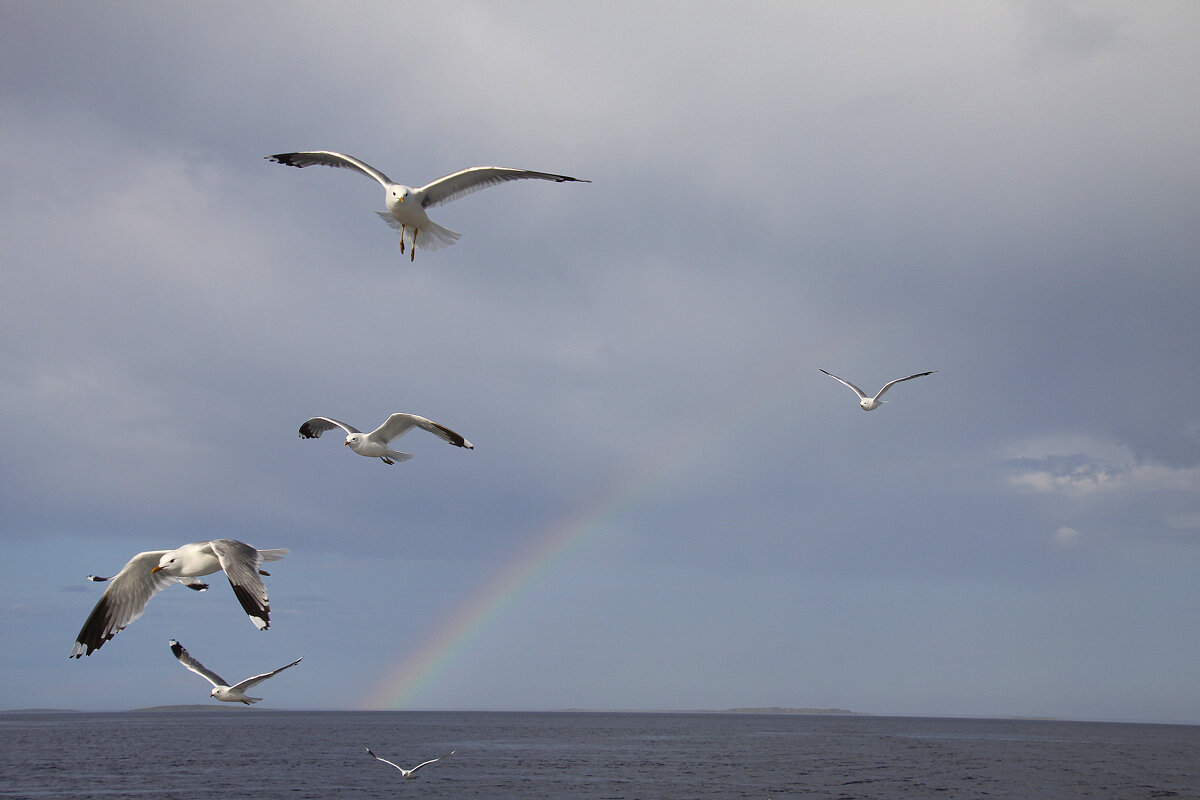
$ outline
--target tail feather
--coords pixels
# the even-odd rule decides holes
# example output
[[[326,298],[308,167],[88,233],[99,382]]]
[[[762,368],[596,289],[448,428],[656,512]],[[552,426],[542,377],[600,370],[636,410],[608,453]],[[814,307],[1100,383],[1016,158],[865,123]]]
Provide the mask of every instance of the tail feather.
[[[413,458],[413,454],[409,453],[391,450],[387,450],[385,455],[389,458],[397,462],[409,460]]]
[[[461,234],[432,222],[427,222],[418,230],[416,246],[425,250],[436,250],[442,247],[453,245],[460,238]],[[412,238],[412,228],[406,228],[388,212],[376,212],[383,221],[395,230],[400,231],[402,238],[406,236],[410,242]]]
[[[263,561],[277,561],[290,552],[289,550],[285,548],[278,549],[260,550],[259,553]]]

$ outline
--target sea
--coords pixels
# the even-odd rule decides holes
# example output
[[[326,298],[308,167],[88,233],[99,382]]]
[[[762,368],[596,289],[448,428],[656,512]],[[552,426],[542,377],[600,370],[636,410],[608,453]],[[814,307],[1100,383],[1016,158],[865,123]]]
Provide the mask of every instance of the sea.
[[[17,712],[0,714],[0,798],[154,798],[165,800],[388,798],[484,798],[630,800],[709,798],[826,798],[844,800],[919,798],[1053,799],[1200,798],[1200,726],[996,719],[957,719],[766,713],[432,712],[316,712],[217,708],[113,713]],[[405,767],[442,755],[410,779],[367,755],[364,748]]]

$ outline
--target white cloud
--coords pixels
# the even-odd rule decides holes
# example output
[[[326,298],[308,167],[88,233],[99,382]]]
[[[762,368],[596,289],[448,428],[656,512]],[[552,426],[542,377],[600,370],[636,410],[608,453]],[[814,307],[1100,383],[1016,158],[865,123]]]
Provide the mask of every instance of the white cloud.
[[[1137,457],[1124,445],[1083,435],[1060,434],[1013,444],[1003,449],[1002,454],[1015,471],[1007,477],[1007,484],[1013,488],[1040,493],[1058,493],[1074,496],[1081,496],[1123,492],[1193,491],[1200,489],[1200,466],[1176,467]]]
[[[1057,546],[1063,548],[1072,548],[1081,545],[1083,535],[1077,530],[1066,525],[1055,530],[1052,536],[1052,542]]]

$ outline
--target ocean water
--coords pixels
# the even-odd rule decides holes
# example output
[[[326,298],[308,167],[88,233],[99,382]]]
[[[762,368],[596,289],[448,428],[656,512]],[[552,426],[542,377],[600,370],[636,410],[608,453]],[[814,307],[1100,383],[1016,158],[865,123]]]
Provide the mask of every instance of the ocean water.
[[[1020,798],[1200,798],[1200,726],[767,714],[677,713],[303,712],[216,708],[212,710],[111,713],[0,713],[0,798],[309,799],[398,797],[629,800],[708,798]],[[364,746],[406,767],[456,749],[457,753],[423,769],[411,781],[365,754]]]

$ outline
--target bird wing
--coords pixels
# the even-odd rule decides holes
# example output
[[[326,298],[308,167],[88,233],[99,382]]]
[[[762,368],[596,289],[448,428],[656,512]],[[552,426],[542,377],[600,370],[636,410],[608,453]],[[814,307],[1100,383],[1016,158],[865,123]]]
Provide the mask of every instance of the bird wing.
[[[414,190],[415,199],[424,207],[434,207],[451,201],[484,188],[504,182],[523,179],[538,179],[559,182],[571,181],[576,182],[591,182],[589,181],[562,175],[511,168],[485,166],[468,168],[443,177]]]
[[[274,670],[270,672],[254,676],[246,679],[231,687],[235,691],[244,691],[289,668],[299,663],[303,658],[299,658],[289,664]]]
[[[445,441],[455,446],[473,449],[474,446],[461,435],[445,427],[426,418],[414,414],[402,413],[393,413],[383,424],[368,436],[374,439],[387,443],[403,435],[414,426],[434,434]]]
[[[875,396],[875,399],[879,399],[889,388],[898,383],[933,374],[935,371],[924,372],[893,380],[884,385]]]
[[[150,598],[177,579],[162,572],[155,573],[151,571],[167,550],[141,552],[134,556],[118,574],[109,579],[109,584],[84,624],[77,636],[69,657],[78,658],[83,655],[90,655],[118,632],[141,616]]]
[[[443,756],[426,761],[419,764],[415,766],[409,770],[410,773],[415,772],[425,765],[433,763],[442,759],[449,755],[453,755],[455,751],[451,751],[451,753],[446,756]]]
[[[341,428],[348,434],[361,432],[352,426],[334,419],[325,417],[313,417],[302,424],[299,429],[299,437],[312,439],[320,437],[322,433],[337,428]]]
[[[221,677],[207,668],[197,660],[176,640],[172,639],[169,643],[172,651],[175,656],[184,667],[206,679],[215,687],[228,686],[227,682]]]
[[[269,628],[269,602],[266,588],[259,575],[258,569],[262,562],[259,552],[248,544],[232,539],[210,540],[209,545],[218,559],[239,601],[255,626],[261,630]]]
[[[850,382],[819,368],[820,371],[836,380],[854,391],[858,395],[860,399],[866,399],[867,395],[858,387]]]
[[[395,763],[379,757],[368,747],[366,747],[366,752],[372,757],[399,770],[402,774],[406,772],[406,770]]]
[[[331,151],[303,151],[273,155],[265,157],[277,163],[301,168],[316,164],[353,170],[376,180],[386,189],[393,183],[386,175],[373,167],[354,157]]]

